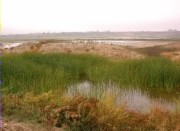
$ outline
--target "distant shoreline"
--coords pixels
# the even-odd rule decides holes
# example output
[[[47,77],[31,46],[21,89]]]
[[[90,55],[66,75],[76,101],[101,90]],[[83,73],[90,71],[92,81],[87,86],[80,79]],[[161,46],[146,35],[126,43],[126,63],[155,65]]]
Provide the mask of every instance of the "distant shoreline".
[[[25,34],[7,35],[0,35],[0,42],[11,41],[18,41],[22,40],[26,41],[31,40],[55,39],[60,40],[123,40],[142,41],[169,41],[167,40],[174,41],[179,41],[180,39],[180,31],[176,31],[172,32],[168,31],[164,32],[148,32],[143,31],[139,32],[70,32],[52,33],[43,33]]]

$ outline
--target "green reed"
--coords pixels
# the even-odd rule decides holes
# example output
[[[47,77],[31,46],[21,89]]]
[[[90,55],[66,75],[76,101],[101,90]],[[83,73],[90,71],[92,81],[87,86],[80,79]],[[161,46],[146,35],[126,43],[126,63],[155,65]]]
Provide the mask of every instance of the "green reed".
[[[32,91],[36,93],[39,93],[51,90],[62,89],[66,88],[69,85],[82,81],[87,80],[92,82],[95,84],[102,82],[112,81],[117,84],[131,86],[136,86],[148,88],[152,87],[155,88],[172,89],[180,87],[180,63],[171,61],[167,59],[161,58],[147,58],[139,60],[123,60],[117,61],[97,56],[89,55],[79,55],[69,54],[51,53],[47,54],[33,53],[26,53],[22,54],[10,54],[1,56],[2,64],[2,80],[3,78],[2,90],[6,92],[13,93],[20,93]]]

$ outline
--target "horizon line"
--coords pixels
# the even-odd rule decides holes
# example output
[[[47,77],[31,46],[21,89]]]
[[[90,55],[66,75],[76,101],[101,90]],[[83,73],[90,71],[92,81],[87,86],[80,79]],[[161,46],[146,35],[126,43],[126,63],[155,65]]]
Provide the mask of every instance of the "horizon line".
[[[92,31],[94,30],[90,31],[67,31],[55,32],[51,31],[53,32],[49,31],[37,32],[21,33],[19,33],[13,34],[15,33],[11,33],[5,34],[7,33],[3,34],[1,31],[0,35],[2,36],[3,35],[21,35],[36,34],[54,34],[69,33],[123,33],[130,32],[134,33],[139,32],[180,32],[180,30],[176,29],[168,29],[166,30],[140,30],[134,31],[136,30],[132,31],[109,31],[111,30],[102,31],[96,30]]]

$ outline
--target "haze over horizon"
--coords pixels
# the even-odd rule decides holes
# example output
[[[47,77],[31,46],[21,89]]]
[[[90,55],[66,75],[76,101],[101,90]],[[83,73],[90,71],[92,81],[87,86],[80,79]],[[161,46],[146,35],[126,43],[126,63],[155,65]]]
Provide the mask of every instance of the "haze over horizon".
[[[9,0],[2,0],[1,10],[2,27],[1,34],[18,34],[31,33],[54,32],[74,32],[99,31],[161,31],[165,31],[169,29],[175,29],[180,30],[180,10],[179,6],[180,4],[180,0],[116,0],[77,0],[75,1],[69,0]]]

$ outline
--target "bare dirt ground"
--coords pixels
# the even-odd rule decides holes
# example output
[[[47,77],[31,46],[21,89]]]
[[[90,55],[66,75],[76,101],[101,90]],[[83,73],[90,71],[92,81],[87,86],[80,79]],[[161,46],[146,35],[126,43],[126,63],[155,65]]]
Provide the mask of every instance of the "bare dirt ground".
[[[13,121],[3,120],[2,126],[2,130],[0,127],[0,131],[65,131],[61,128],[52,127],[44,126],[36,124],[21,122]]]

